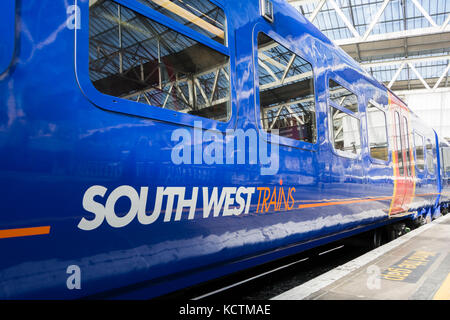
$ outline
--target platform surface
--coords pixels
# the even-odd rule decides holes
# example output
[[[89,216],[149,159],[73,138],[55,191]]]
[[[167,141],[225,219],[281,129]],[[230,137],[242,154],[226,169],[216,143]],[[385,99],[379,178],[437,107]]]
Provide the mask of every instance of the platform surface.
[[[432,222],[414,230],[399,238],[301,285],[272,298],[276,300],[359,300],[450,300],[450,214],[437,219]]]

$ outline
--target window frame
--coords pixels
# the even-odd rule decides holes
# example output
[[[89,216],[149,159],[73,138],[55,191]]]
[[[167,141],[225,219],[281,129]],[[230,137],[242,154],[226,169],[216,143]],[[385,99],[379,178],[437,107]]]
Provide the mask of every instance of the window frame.
[[[388,127],[388,117],[386,112],[384,109],[383,105],[379,103],[372,99],[369,99],[367,105],[371,104],[384,113],[385,125],[387,144],[387,160],[380,159],[372,157],[370,150],[369,126],[369,122],[368,118],[369,118],[367,110],[367,106],[365,111],[366,115],[367,140],[368,151],[369,158],[372,163],[384,164],[385,165],[390,165],[392,158],[391,146],[389,141],[390,139]]]
[[[10,0],[8,1],[2,1],[0,5],[0,23],[2,26],[0,29],[5,32],[2,35],[2,45],[3,49],[0,53],[0,75],[8,70],[12,63],[15,51],[16,41],[16,0]]]
[[[342,109],[348,110],[351,114],[360,116],[360,110],[359,106],[360,106],[359,100],[359,96],[353,92],[354,91],[348,89],[346,85],[342,85],[340,79],[339,81],[335,80],[337,76],[333,75],[328,78],[327,85],[327,95],[328,101],[332,102],[335,105]],[[342,106],[336,102],[331,98],[330,81],[332,81],[340,86],[349,92],[356,97],[357,101],[357,113],[349,109],[344,106]]]
[[[81,21],[81,28],[75,30],[75,72],[80,89],[88,100],[101,109],[138,117],[205,129],[212,129],[225,133],[227,129],[234,128],[236,120],[236,109],[237,99],[236,95],[235,58],[234,36],[229,27],[229,23],[226,24],[226,37],[228,46],[223,45],[212,39],[195,31],[184,25],[149,7],[135,0],[110,0],[177,32],[229,57],[230,83],[230,115],[227,122],[220,121],[179,112],[174,110],[166,109],[156,106],[133,101],[105,94],[96,89],[90,79],[89,74],[89,2],[80,3]],[[222,4],[215,0],[208,0],[224,11],[226,19],[230,16],[226,7]]]
[[[450,150],[450,146],[446,145],[445,145],[441,147],[440,148],[440,154],[442,158],[441,162],[443,166],[442,170],[443,174],[444,177],[446,178],[450,177],[450,169],[446,170],[446,168],[447,162],[450,162],[450,156],[447,159],[445,156],[445,152],[443,151]],[[450,168],[450,163],[449,164],[448,163],[449,167]],[[450,155],[450,151],[449,154]]]
[[[404,147],[403,142],[402,136],[403,134],[402,119],[402,115],[400,111],[396,110],[395,109],[393,118],[396,136],[395,134],[394,138],[397,149],[395,152],[396,152],[398,173],[400,177],[405,177],[405,164],[405,159],[403,156]],[[400,160],[402,165],[400,167]]]
[[[348,89],[348,85],[346,83],[344,86],[342,79],[333,74],[327,77],[326,78],[327,104],[328,126],[328,137],[332,147],[331,149],[333,153],[341,157],[347,158],[355,160],[361,160],[363,151],[361,123],[360,101],[360,97],[353,91]],[[336,109],[353,117],[359,121],[359,130],[360,148],[360,152],[356,154],[350,152],[339,150],[335,148],[333,126],[333,122],[332,118],[331,107]],[[341,106],[334,102],[331,98],[331,93],[329,84],[330,80],[332,80],[356,96],[357,100],[358,112],[357,114],[346,108]]]
[[[446,178],[447,175],[445,170],[444,155],[444,148],[443,146],[441,147],[440,145],[439,150],[439,161],[440,167],[439,169],[443,178]]]
[[[304,53],[293,47],[291,42],[287,42],[286,39],[273,30],[273,26],[265,20],[262,21],[264,22],[256,23],[254,27],[252,36],[253,38],[252,45],[254,84],[253,83],[254,93],[254,107],[256,126],[259,135],[267,142],[290,147],[312,151],[317,151],[318,149],[320,135],[318,125],[319,112],[318,107],[317,81],[316,73],[314,64],[309,57],[305,57]],[[310,64],[312,68],[312,72],[314,88],[314,99],[315,121],[315,139],[314,143],[294,139],[269,133],[264,129],[261,123],[260,100],[258,65],[258,34],[263,33],[270,38]]]
[[[421,173],[422,173],[425,171],[426,165],[426,150],[424,142],[424,135],[414,129],[413,131],[414,143],[414,166],[417,171]],[[423,169],[422,169],[418,167],[417,154],[417,148],[415,136],[417,135],[420,136],[422,139],[423,160],[423,165],[424,163]]]
[[[425,145],[425,149],[426,157],[425,161],[426,169],[427,173],[432,176],[436,176],[437,165],[435,164],[434,157],[435,152],[433,152],[433,144],[431,139],[426,137],[424,137],[426,141],[425,142],[430,142],[431,148],[431,153],[432,157],[431,161],[433,165],[433,171],[432,173],[429,169],[428,162],[428,152],[427,143]]]

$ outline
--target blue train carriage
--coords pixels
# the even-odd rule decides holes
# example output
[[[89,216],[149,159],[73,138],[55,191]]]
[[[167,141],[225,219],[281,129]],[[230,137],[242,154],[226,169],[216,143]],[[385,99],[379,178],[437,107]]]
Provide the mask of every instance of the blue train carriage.
[[[0,29],[5,40],[0,48],[0,112],[1,143],[0,172],[3,188],[0,198],[0,250],[7,259],[0,260],[0,298],[6,298],[153,297],[292,254],[322,244],[405,219],[432,214],[448,191],[448,181],[438,184],[440,171],[448,178],[447,153],[442,151],[443,163],[438,160],[440,141],[404,104],[284,1],[148,0],[78,0],[73,2],[47,0],[39,1],[5,1],[0,4]]]

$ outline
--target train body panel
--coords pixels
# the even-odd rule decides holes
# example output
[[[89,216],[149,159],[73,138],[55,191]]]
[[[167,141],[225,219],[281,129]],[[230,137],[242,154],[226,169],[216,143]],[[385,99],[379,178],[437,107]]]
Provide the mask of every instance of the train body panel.
[[[15,21],[16,29],[14,55],[11,65],[0,77],[0,174],[3,186],[0,198],[0,248],[6,259],[0,260],[0,299],[96,297],[153,297],[391,222],[417,216],[449,199],[449,175],[441,168],[430,175],[427,164],[422,170],[416,170],[417,149],[413,138],[416,131],[423,137],[422,155],[435,155],[429,165],[440,168],[439,149],[440,140],[412,112],[365,72],[293,8],[283,1],[273,1],[273,24],[261,16],[259,1],[211,1],[213,5],[223,9],[226,19],[224,36],[208,23],[208,30],[228,39],[224,45],[194,30],[148,7],[145,0],[95,1],[17,1]],[[144,28],[150,19],[229,58],[228,70],[216,68],[210,82],[216,87],[223,77],[228,79],[229,118],[219,121],[163,107],[172,99],[166,97],[162,108],[140,102],[141,92],[133,102],[100,92],[93,84],[90,37],[94,27],[89,19],[107,19],[111,24],[112,7],[131,22],[139,20],[134,29]],[[314,117],[310,122],[316,133],[302,140],[267,133],[260,106],[267,97],[260,94],[270,84],[261,81],[261,69],[279,81],[274,90],[286,79],[310,79],[314,97],[304,98],[313,103]],[[386,134],[370,136],[366,133],[373,120],[366,109],[370,103],[373,114],[386,114]],[[196,100],[221,100],[193,80],[189,88],[197,90]],[[302,68],[310,64],[313,69],[297,75],[286,67],[298,57],[303,59]],[[344,91],[352,93],[355,100],[345,107],[332,99]],[[122,46],[117,55],[109,53],[103,64],[122,65]],[[285,62],[268,57],[274,47],[291,58]],[[183,90],[186,104],[192,95],[173,80],[166,88]],[[410,125],[396,127],[395,112],[399,112]],[[357,122],[359,139],[351,132],[341,134]],[[287,70],[276,75],[273,67],[283,65]],[[306,123],[311,113],[304,112],[298,121]],[[144,55],[137,46],[125,50]],[[270,121],[273,126],[285,105]],[[80,270],[80,289],[74,279]],[[401,158],[404,162],[402,175],[398,164]],[[128,31],[121,36],[128,39],[133,35]],[[95,17],[90,10],[103,10]],[[347,147],[346,138],[355,140]],[[407,131],[397,139],[396,132]],[[438,184],[441,170],[444,182]],[[134,11],[142,15],[130,18]]]

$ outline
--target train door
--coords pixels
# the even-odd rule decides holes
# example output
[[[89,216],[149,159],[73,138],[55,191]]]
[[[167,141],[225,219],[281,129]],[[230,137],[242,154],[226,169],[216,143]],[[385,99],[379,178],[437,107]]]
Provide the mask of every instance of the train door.
[[[414,195],[414,177],[415,173],[414,169],[411,144],[411,136],[409,121],[408,119],[409,111],[403,103],[399,99],[392,95],[390,95],[390,100],[389,107],[391,111],[392,126],[391,129],[391,136],[393,136],[393,152],[394,188],[393,197],[389,213],[391,215],[401,214],[407,211]]]
[[[403,151],[405,159],[406,168],[405,173],[408,173],[404,182],[405,186],[405,193],[402,206],[404,210],[408,210],[412,201],[414,197],[415,189],[415,169],[413,153],[412,140],[412,131],[410,131],[408,112],[404,113],[402,117],[402,128],[403,132],[402,137],[404,143],[404,147]]]
[[[337,73],[329,71],[328,74],[328,109],[329,137],[332,147],[332,156],[330,164],[330,184],[327,189],[336,196],[345,197],[360,198],[362,194],[367,195],[365,188],[367,181],[366,169],[363,162],[363,152],[361,134],[361,125],[360,98],[351,88],[349,83]]]

